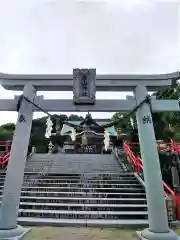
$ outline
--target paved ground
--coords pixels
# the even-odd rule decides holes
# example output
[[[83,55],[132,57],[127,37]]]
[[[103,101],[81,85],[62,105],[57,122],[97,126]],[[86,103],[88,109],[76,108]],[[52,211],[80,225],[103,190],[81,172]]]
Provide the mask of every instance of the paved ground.
[[[38,227],[36,228],[32,228],[32,230],[22,239],[25,240],[133,240],[137,239],[135,236],[135,231],[137,230],[123,229],[108,229],[88,228],[66,228],[46,227]],[[180,229],[175,231],[178,233],[176,234],[180,235]]]
[[[132,240],[136,238],[132,236],[135,232],[135,230],[109,229],[86,228],[64,228],[42,227],[36,228],[32,228],[32,230],[22,239],[25,240],[76,240]]]

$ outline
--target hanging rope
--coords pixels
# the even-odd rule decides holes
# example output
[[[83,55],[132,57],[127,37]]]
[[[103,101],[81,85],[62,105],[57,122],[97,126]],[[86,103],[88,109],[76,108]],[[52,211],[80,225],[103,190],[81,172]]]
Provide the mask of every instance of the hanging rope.
[[[19,110],[21,103],[23,99],[30,103],[35,107],[47,115],[52,119],[57,120],[55,121],[59,120],[62,124],[65,124],[75,129],[76,130],[82,130],[83,128],[83,126],[81,125],[77,125],[67,122],[69,121],[64,121],[60,119],[60,117],[55,116],[51,114],[43,109],[38,105],[33,102],[26,97],[22,95],[21,95],[18,101],[17,108],[17,110]],[[115,126],[120,123],[123,122],[136,112],[144,103],[149,103],[151,107],[151,100],[149,95],[147,95],[145,99],[138,104],[132,111],[124,116],[120,119],[114,121],[107,124],[101,125],[96,124],[96,126],[100,127],[101,128],[106,128],[110,127]]]
[[[17,106],[17,110],[18,112],[21,105],[23,99],[27,101],[27,102],[32,104],[34,107],[38,109],[42,112],[48,116],[53,120],[54,119],[56,121],[60,121],[61,124],[65,124],[76,129],[77,127],[81,127],[74,124],[72,124],[67,121],[61,120],[61,118],[53,115],[46,111],[38,105],[33,102],[29,99],[23,95],[21,95],[18,100]]]
[[[129,113],[125,115],[121,118],[110,123],[102,126],[103,127],[108,127],[115,126],[121,123],[122,124],[126,121],[124,120],[129,120],[129,118],[145,103],[149,103],[151,114],[152,112],[151,96],[147,95],[145,99],[130,112]],[[165,89],[161,93],[159,90],[160,95],[158,96],[158,94],[156,95],[160,98],[162,97],[163,93],[166,93],[167,99],[171,99],[171,98],[179,100],[179,105],[180,107],[180,102],[179,97],[180,99],[179,92],[176,88],[179,87],[180,89],[180,87],[177,83],[173,83],[173,85],[172,86]],[[155,94],[151,95],[154,96],[155,96]],[[180,114],[179,111],[178,114]]]
[[[151,99],[150,95],[147,95],[144,100],[139,103],[138,105],[134,107],[134,109],[127,114],[125,115],[121,118],[111,122],[107,124],[100,125],[93,120],[92,118],[92,116],[90,120],[92,120],[91,122],[97,127],[104,128],[102,129],[114,126],[116,126],[121,123],[123,124],[125,121],[129,120],[129,119],[144,103],[148,103],[150,106],[151,113],[152,111]],[[22,95],[19,98],[17,106],[17,111],[19,111],[20,106],[23,99],[30,103],[36,108],[40,110],[40,111],[44,113],[48,116],[57,121],[60,121],[60,123],[65,124],[73,128],[77,131],[78,130],[83,130],[83,124],[85,124],[86,123],[84,119],[81,123],[82,124],[76,125],[67,121],[61,120],[60,117],[55,116],[51,114],[43,109],[38,105],[33,102],[26,97]],[[176,93],[174,89],[176,89],[171,87],[169,91],[172,90],[172,92],[170,96],[167,98],[170,98]],[[161,97],[163,92],[166,92],[169,88],[168,89],[166,88],[160,95],[159,97]],[[176,86],[177,88],[177,85]],[[160,91],[159,92],[160,94]],[[158,97],[158,94],[157,95]]]
[[[123,123],[123,122],[131,117],[144,103],[146,103],[150,104],[150,109],[151,107],[151,99],[149,95],[147,95],[145,99],[142,101],[135,107],[134,108],[132,111],[125,115],[121,118],[112,122],[107,124],[101,125],[102,127],[106,128],[118,125],[119,123]]]

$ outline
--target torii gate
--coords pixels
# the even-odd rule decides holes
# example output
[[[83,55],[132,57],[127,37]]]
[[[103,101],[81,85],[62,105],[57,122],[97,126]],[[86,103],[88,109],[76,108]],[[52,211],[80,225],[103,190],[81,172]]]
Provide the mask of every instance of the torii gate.
[[[13,239],[22,235],[26,232],[26,229],[17,225],[18,215],[18,211],[20,200],[21,188],[23,181],[24,171],[26,160],[33,116],[33,111],[40,111],[30,103],[27,99],[39,106],[46,111],[55,112],[64,112],[62,111],[77,112],[85,111],[94,112],[115,112],[119,111],[126,112],[130,111],[146,98],[148,91],[156,91],[163,87],[168,87],[176,80],[180,78],[179,72],[169,74],[151,75],[96,75],[95,69],[87,69],[81,70],[75,69],[72,75],[24,75],[0,74],[0,82],[3,87],[8,90],[22,90],[25,98],[23,98],[18,112],[18,116],[11,149],[10,158],[7,170],[1,207],[0,224],[0,239]],[[156,100],[152,99],[151,104],[152,110],[147,102],[137,109],[136,116],[137,120],[144,174],[148,207],[149,229],[145,229],[141,234],[141,238],[154,239],[176,239],[177,237],[175,233],[169,230],[167,217],[167,213],[163,191],[161,173],[152,119],[151,110],[155,112],[164,111],[180,111],[178,100]],[[133,91],[135,99],[127,100],[96,100],[95,96],[96,91]],[[74,101],[70,100],[44,100],[42,96],[36,96],[37,90],[46,91],[74,91]],[[14,100],[7,99],[0,99],[0,111],[17,111],[18,98],[16,96]],[[148,118],[148,122],[143,120]]]

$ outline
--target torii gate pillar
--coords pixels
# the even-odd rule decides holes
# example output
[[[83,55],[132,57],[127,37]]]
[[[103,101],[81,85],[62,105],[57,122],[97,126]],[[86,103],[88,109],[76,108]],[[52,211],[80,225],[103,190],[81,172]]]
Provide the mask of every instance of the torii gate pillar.
[[[144,103],[136,112],[136,116],[138,128],[140,144],[140,148],[143,164],[143,170],[144,174],[145,184],[147,199],[148,209],[149,229],[146,229],[138,234],[140,238],[144,239],[163,240],[172,240],[177,239],[177,235],[169,229],[168,225],[167,212],[165,202],[163,185],[160,165],[155,136],[152,117],[150,106],[148,103]],[[142,85],[138,85],[135,89],[134,93],[137,105],[146,98],[148,93],[146,87]]]
[[[16,127],[14,133],[12,145],[11,147],[10,158],[7,169],[2,200],[1,204],[0,219],[0,239],[19,239],[30,229],[27,229],[17,225],[18,217],[18,212],[20,200],[21,192],[21,188],[23,181],[24,174],[24,170],[26,162],[27,155],[30,136],[32,123],[33,111],[33,106],[28,102],[24,99],[22,99],[19,110],[17,124],[16,122]],[[31,84],[27,84],[24,88],[23,95],[32,101],[36,95],[36,90]]]

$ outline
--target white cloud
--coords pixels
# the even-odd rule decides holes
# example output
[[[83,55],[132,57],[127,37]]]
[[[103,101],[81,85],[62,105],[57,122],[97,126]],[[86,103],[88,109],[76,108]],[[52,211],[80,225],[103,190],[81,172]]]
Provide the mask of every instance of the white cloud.
[[[76,0],[33,0],[29,1],[19,0],[14,1],[10,0],[2,0],[0,3],[0,71],[12,73],[67,73],[72,72],[72,68],[77,67],[96,67],[98,73],[162,73],[176,71],[180,67],[179,58],[179,21],[178,17],[179,11],[178,4],[173,1],[166,3],[157,3],[157,1],[113,0],[96,1]],[[0,124],[15,119],[15,114],[11,113],[1,113]],[[0,97],[3,98],[13,97],[15,93],[6,91],[0,88]],[[59,97],[59,93],[45,93],[45,97],[49,98],[55,96]],[[60,93],[62,97],[72,97],[72,94]],[[101,93],[97,94],[102,98],[107,96],[107,94]],[[107,93],[112,97],[119,96],[119,94],[113,94]],[[107,114],[95,114],[100,117],[107,116]],[[125,96],[124,92],[121,96]]]

